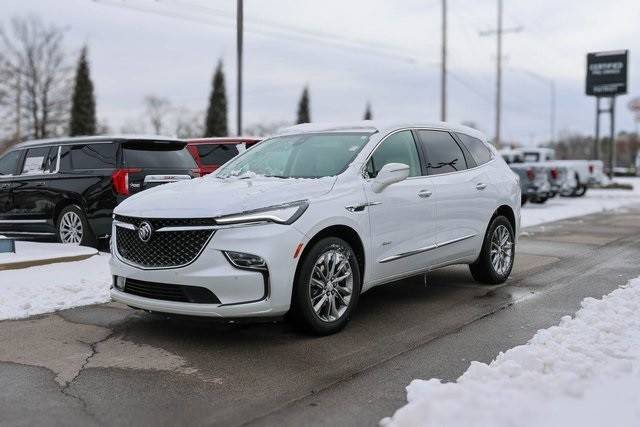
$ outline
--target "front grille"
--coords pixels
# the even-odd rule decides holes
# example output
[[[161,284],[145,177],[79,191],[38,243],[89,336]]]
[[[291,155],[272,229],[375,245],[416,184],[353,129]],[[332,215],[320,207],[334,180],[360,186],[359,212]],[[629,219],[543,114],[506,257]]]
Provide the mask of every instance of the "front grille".
[[[133,230],[121,227],[116,227],[115,238],[118,253],[123,259],[145,268],[173,268],[188,265],[196,259],[213,234],[214,230],[161,231],[156,231],[164,226],[184,226],[184,224],[176,225],[159,225],[171,220],[155,220],[149,220],[155,231],[148,242],[144,242],[139,238],[137,229]],[[136,227],[143,220],[139,219]]]
[[[220,301],[213,292],[208,289],[203,287],[168,284],[149,282],[126,278],[124,292],[134,295],[153,299],[169,301],[208,304],[220,304]]]

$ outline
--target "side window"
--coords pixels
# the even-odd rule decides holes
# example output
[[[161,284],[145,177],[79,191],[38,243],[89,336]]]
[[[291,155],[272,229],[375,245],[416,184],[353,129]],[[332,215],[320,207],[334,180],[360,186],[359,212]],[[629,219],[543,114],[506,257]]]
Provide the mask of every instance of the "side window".
[[[400,163],[407,164],[410,168],[410,172],[409,176],[417,176],[421,175],[420,162],[415,142],[411,131],[400,131],[388,137],[378,146],[367,164],[367,173],[370,178],[375,178],[383,166],[389,163]]]
[[[0,175],[9,176],[13,175],[16,173],[18,166],[18,162],[21,152],[22,151],[11,151],[6,154],[0,158]]]
[[[104,169],[112,169],[116,167],[116,144],[108,143],[100,143],[98,144],[76,145],[70,147],[70,156],[71,168],[75,170],[79,169],[83,170]]]
[[[434,175],[459,171],[467,169],[467,164],[462,150],[457,143],[449,133],[444,131],[424,130],[419,130],[418,134],[426,156],[427,164],[427,171],[429,175]]]
[[[198,144],[196,147],[200,157],[201,161],[204,165],[221,165],[239,154],[239,151],[236,144]]]
[[[49,153],[51,147],[39,147],[27,150],[24,162],[22,167],[21,174],[24,175],[30,175],[47,173]]]
[[[481,165],[491,160],[491,151],[482,141],[478,139],[462,133],[458,133],[457,135],[460,139],[467,149],[471,154],[477,165]]]

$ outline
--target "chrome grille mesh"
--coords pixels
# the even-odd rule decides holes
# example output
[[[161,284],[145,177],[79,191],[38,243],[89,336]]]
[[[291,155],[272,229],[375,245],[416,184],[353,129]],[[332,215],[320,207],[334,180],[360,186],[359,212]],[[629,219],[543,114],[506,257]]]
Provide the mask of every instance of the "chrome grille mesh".
[[[144,219],[135,218],[136,221],[130,221],[126,218],[120,217],[119,221],[135,225],[135,230],[116,226],[115,237],[117,251],[120,257],[136,265],[146,268],[172,268],[184,266],[194,261],[201,252],[213,234],[215,230],[156,231],[160,228],[176,226],[185,227],[193,224],[176,223],[172,220],[148,220],[152,225],[155,231],[148,242],[144,242],[138,237],[137,227]]]

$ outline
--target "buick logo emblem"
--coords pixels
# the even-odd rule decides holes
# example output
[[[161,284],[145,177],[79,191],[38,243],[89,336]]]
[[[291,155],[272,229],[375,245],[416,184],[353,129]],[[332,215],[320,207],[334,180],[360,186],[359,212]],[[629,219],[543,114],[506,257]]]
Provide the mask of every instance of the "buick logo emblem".
[[[143,242],[148,242],[151,238],[153,233],[153,229],[150,223],[145,221],[141,223],[138,229],[138,233],[139,239]]]

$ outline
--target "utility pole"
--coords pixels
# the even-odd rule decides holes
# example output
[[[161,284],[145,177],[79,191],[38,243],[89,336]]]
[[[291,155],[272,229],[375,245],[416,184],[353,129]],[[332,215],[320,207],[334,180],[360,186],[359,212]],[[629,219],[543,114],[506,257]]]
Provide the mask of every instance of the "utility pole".
[[[243,74],[242,70],[243,38],[243,0],[237,0],[237,115],[237,135],[242,136],[242,80]]]
[[[441,112],[440,119],[444,122],[446,121],[447,113],[446,96],[447,98],[447,64],[447,0],[442,0],[442,52],[441,75]]]
[[[480,31],[480,36],[496,35],[497,41],[496,74],[495,122],[495,144],[499,149],[501,145],[501,118],[502,96],[502,35],[506,33],[513,33],[522,31],[522,26],[506,29],[503,28],[503,0],[497,0],[497,29],[481,32]]]
[[[496,102],[495,111],[495,144],[499,149],[501,146],[501,109],[502,101],[501,97],[502,79],[502,23],[503,5],[502,0],[498,0],[497,23],[497,38],[496,85],[496,95],[495,104]]]

